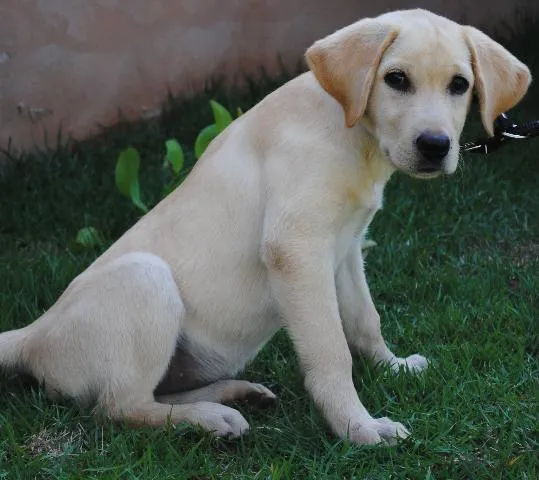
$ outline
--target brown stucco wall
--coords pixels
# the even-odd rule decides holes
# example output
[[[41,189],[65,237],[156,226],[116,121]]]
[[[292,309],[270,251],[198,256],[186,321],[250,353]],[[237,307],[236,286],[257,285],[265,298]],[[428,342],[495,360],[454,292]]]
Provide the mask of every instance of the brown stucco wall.
[[[312,41],[363,16],[371,16],[395,8],[423,7],[460,21],[491,29],[503,21],[513,22],[518,6],[538,12],[539,3],[526,0],[457,0],[453,1],[359,0],[52,0],[0,0],[0,147],[5,147],[10,137],[15,148],[27,148],[43,142],[44,131],[54,138],[60,126],[65,133],[81,139],[95,131],[95,124],[114,124],[119,108],[129,118],[152,115],[158,110],[169,88],[174,93],[188,94],[202,87],[205,81],[219,73],[234,82],[244,73],[254,72],[263,64],[270,73],[278,70],[277,54],[289,66],[295,66],[306,48]]]

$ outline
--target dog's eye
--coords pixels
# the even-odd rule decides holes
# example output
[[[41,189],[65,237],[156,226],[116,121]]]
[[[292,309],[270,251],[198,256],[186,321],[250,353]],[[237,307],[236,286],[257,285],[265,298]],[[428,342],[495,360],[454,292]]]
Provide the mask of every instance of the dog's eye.
[[[467,91],[469,87],[469,83],[464,77],[460,75],[455,75],[452,80],[448,87],[451,94],[456,95],[462,95]]]
[[[406,92],[410,90],[411,86],[411,82],[410,81],[404,72],[396,70],[398,71],[392,71],[386,74],[384,78],[385,83],[390,87],[394,89],[402,92]]]

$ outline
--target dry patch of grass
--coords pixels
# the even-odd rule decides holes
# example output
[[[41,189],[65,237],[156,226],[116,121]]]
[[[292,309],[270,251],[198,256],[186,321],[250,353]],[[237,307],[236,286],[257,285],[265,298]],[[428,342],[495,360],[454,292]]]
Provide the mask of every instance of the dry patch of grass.
[[[511,257],[514,264],[520,267],[527,265],[531,263],[539,261],[539,243],[535,242],[525,243],[527,244],[516,245],[512,247],[511,253]]]
[[[82,453],[86,450],[85,432],[81,424],[77,424],[74,429],[65,429],[57,430],[45,428],[39,432],[28,437],[24,447],[30,456],[35,457],[41,456],[52,457],[59,457],[65,455],[76,455]]]

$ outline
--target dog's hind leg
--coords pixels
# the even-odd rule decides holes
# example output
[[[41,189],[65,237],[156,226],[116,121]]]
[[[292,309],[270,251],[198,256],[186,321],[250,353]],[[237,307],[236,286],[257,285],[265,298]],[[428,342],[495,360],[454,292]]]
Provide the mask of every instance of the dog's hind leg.
[[[155,396],[158,402],[170,404],[183,404],[197,402],[209,402],[226,403],[238,401],[242,401],[264,407],[273,404],[277,398],[270,390],[262,385],[240,380],[228,379],[230,380],[221,380],[201,388],[185,392]]]
[[[248,423],[238,410],[220,404],[204,401],[179,405],[170,405],[156,402],[153,398],[133,397],[125,398],[125,408],[107,412],[113,419],[126,422],[131,425],[140,426],[144,425],[157,426],[165,425],[169,423],[174,424],[187,423],[198,426],[217,436],[238,437],[250,430]]]
[[[23,328],[21,329],[13,330],[1,333],[0,336],[0,368],[7,368],[20,369],[22,366],[22,357],[21,359],[24,344],[28,335],[28,328]]]
[[[148,391],[152,392],[167,368],[175,348],[185,313],[183,302],[169,266],[157,256],[147,253],[129,253],[101,266],[93,266],[74,279],[55,304],[41,317],[26,328],[28,332],[20,356],[23,365],[45,388],[48,393],[71,397],[80,400],[94,397],[108,405],[118,405],[114,399],[136,384],[140,388],[146,383]]]
[[[76,398],[97,397],[97,409],[111,419],[155,425],[184,422],[194,423],[219,435],[238,435],[248,429],[248,424],[238,411],[215,403],[199,403],[177,406],[161,404],[155,401],[153,392],[167,370],[176,347],[185,315],[185,310],[177,284],[167,263],[157,256],[147,253],[128,253],[104,265],[96,264],[75,279],[53,307],[42,317],[29,327],[31,332],[26,338],[22,355],[25,364],[36,378],[43,383],[47,391]]]

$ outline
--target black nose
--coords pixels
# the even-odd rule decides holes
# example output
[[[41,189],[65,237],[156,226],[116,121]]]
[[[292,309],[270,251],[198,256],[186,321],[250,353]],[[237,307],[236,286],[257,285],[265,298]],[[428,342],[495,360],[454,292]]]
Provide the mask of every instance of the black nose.
[[[450,147],[450,141],[449,137],[443,134],[438,134],[427,131],[425,131],[418,136],[416,140],[416,145],[418,150],[421,154],[426,165],[427,165],[433,169],[439,168],[442,161],[449,151]]]

